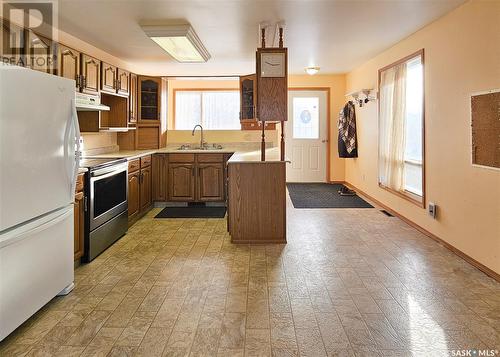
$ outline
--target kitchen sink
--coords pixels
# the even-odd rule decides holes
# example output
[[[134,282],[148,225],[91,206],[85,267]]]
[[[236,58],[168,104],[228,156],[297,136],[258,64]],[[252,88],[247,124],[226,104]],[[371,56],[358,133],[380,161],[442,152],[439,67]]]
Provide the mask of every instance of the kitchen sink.
[[[198,146],[194,147],[192,147],[189,145],[183,145],[178,148],[177,149],[177,150],[182,151],[197,150],[210,151],[217,150],[221,150],[223,149],[222,145],[214,144],[210,145],[209,145],[202,147]]]

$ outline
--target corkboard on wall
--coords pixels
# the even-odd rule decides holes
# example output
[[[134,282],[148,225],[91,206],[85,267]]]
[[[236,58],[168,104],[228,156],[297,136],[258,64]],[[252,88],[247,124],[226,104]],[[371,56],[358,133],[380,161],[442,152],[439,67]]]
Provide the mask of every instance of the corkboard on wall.
[[[495,91],[473,94],[471,97],[471,116],[472,138],[472,164],[476,165],[500,168],[500,89]]]

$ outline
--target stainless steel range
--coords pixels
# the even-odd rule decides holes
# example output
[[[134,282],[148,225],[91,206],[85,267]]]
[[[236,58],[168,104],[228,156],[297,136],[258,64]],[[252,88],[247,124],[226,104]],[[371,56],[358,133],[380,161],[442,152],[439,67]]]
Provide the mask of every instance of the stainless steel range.
[[[128,197],[128,184],[127,175],[128,167],[126,159],[90,159],[88,158],[81,161],[80,166],[90,169],[86,175],[86,197],[90,197],[86,203],[85,226],[85,253],[83,260],[87,262],[92,260],[126,233],[128,226],[128,205],[127,201]]]

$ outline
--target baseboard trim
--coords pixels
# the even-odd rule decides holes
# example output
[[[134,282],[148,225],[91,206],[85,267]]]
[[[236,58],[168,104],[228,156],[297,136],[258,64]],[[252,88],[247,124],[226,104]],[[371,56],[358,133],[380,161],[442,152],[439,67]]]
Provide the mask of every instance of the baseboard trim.
[[[442,239],[417,224],[379,201],[355,186],[348,182],[332,182],[333,183],[341,183],[347,186],[374,203],[389,212],[417,230],[423,234],[439,243],[441,245],[448,249],[458,256],[484,273],[498,282],[500,282],[500,274],[487,267],[473,258],[468,255]]]

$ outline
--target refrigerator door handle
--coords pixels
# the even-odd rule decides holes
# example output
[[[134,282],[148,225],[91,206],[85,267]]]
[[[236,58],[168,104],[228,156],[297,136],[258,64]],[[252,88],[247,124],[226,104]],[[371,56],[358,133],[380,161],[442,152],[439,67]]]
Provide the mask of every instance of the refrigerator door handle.
[[[65,156],[68,157],[71,150],[75,150],[75,160],[71,164],[71,175],[70,179],[71,181],[70,190],[71,190],[70,194],[74,195],[75,190],[76,186],[76,182],[80,161],[80,133],[75,99],[72,99],[71,109],[72,111],[70,120],[70,124],[73,130],[67,130],[67,136],[65,142]],[[74,135],[74,140],[70,140],[72,135]]]

